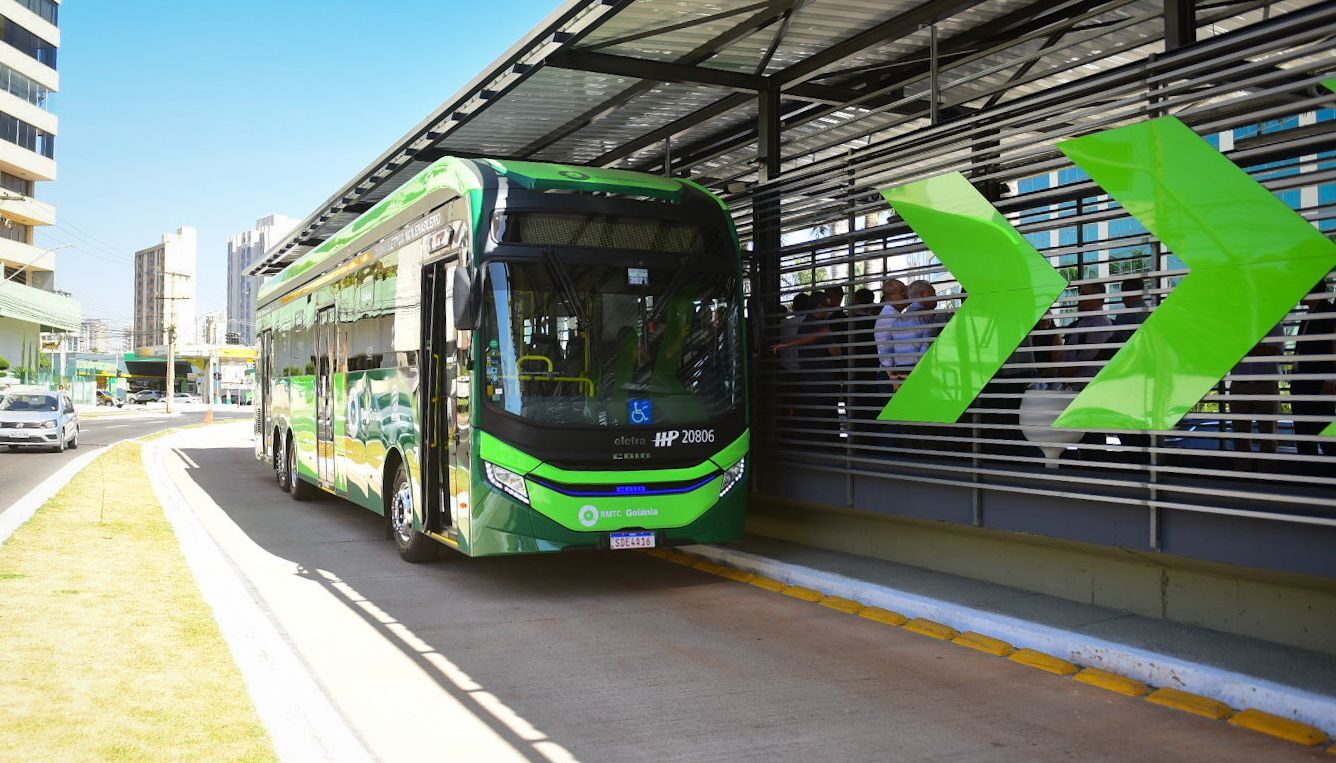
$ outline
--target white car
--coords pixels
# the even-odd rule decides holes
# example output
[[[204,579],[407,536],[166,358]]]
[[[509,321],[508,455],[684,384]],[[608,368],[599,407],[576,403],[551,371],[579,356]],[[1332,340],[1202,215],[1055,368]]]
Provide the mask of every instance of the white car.
[[[182,392],[178,392],[173,395],[173,402],[180,403],[197,403],[201,402],[200,398],[196,395]]]
[[[0,400],[0,441],[13,450],[25,447],[45,447],[62,453],[67,447],[77,449],[79,437],[79,416],[72,403],[63,393],[46,391],[24,391],[20,388],[11,388]]]

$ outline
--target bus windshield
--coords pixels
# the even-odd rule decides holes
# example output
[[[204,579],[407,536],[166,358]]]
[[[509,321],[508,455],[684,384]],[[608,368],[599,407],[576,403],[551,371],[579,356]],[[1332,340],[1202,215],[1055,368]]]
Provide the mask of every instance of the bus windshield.
[[[735,274],[692,264],[679,267],[630,267],[624,264],[572,264],[549,252],[543,261],[489,263],[483,332],[485,387],[482,394],[489,405],[547,427],[605,427],[707,424],[733,411],[743,400],[741,333]]]

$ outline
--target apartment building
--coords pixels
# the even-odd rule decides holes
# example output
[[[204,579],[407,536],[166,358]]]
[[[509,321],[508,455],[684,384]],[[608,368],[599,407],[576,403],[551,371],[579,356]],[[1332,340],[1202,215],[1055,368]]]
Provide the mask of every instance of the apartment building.
[[[137,348],[165,345],[169,342],[170,332],[175,329],[175,342],[188,343],[196,341],[196,300],[197,230],[184,225],[174,233],[163,234],[159,244],[135,252],[135,293],[133,346]]]
[[[254,229],[230,236],[228,240],[228,255],[227,332],[230,343],[251,345],[255,343],[255,331],[254,326],[257,296],[262,279],[243,275],[250,264],[260,258],[269,247],[281,240],[298,224],[299,220],[280,214],[273,214],[257,220]]]
[[[34,228],[56,223],[55,206],[39,200],[39,184],[56,180],[55,141],[58,120],[48,109],[50,95],[58,90],[57,53],[60,44],[59,17],[60,4],[55,0],[0,0],[0,353],[14,368],[34,364],[42,332],[79,332],[81,312],[77,301],[55,291],[56,252],[34,245]]]
[[[223,311],[214,311],[205,314],[201,319],[201,325],[199,341],[206,345],[224,345],[226,320]]]

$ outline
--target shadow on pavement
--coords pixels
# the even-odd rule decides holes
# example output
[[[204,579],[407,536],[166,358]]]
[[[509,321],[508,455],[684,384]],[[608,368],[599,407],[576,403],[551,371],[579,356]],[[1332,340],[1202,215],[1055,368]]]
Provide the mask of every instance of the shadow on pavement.
[[[1037,760],[1310,759],[1310,751],[1217,723],[1179,714],[982,655],[636,553],[583,553],[472,559],[454,553],[429,565],[406,565],[383,535],[383,518],[333,496],[298,504],[277,489],[269,469],[240,448],[179,450],[200,467],[187,472],[258,546],[301,567],[302,574],[320,583],[530,760],[548,760],[535,740],[547,737],[581,760]],[[493,698],[521,721],[488,706]],[[435,727],[427,720],[420,729],[429,736]]]

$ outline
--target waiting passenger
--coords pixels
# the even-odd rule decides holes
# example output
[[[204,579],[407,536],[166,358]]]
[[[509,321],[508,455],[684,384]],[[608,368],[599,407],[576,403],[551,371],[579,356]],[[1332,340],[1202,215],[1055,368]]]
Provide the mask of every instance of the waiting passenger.
[[[895,385],[891,370],[894,366],[895,349],[891,339],[891,331],[895,322],[906,307],[905,303],[908,298],[907,286],[899,279],[889,279],[883,282],[882,308],[874,325],[874,339],[876,343],[880,367],[884,375],[891,378],[892,384],[891,389],[893,393]]]
[[[1123,280],[1120,285],[1120,292],[1123,308],[1112,323],[1116,329],[1110,341],[1122,348],[1148,316],[1150,309],[1145,298],[1145,283],[1141,275]],[[1128,447],[1147,448],[1152,444],[1150,435],[1137,432],[1120,432],[1118,436],[1121,444]],[[1131,460],[1138,463],[1146,463],[1150,460],[1142,453],[1134,456]],[[1110,358],[1116,353],[1117,348],[1107,352]]]
[[[811,424],[824,428],[837,425],[836,397],[838,392],[837,370],[840,366],[841,349],[833,342],[829,318],[831,310],[822,294],[813,294],[814,303],[809,313],[799,325],[797,337],[791,341],[778,343],[770,349],[777,354],[789,349],[798,349],[802,383],[798,388],[807,405],[800,409],[801,414],[818,420]]]
[[[1283,353],[1282,343],[1272,341],[1283,337],[1282,324],[1277,324],[1267,334],[1230,373],[1240,376],[1267,376],[1272,378],[1260,379],[1232,379],[1229,386],[1229,409],[1231,416],[1244,418],[1232,418],[1231,427],[1234,432],[1250,435],[1234,440],[1234,450],[1249,453],[1259,450],[1264,453],[1277,453],[1276,430],[1280,411],[1279,386],[1280,365],[1278,359]],[[1237,469],[1243,471],[1257,471],[1258,462],[1252,459],[1239,459],[1234,463]],[[1262,438],[1256,441],[1251,437],[1254,427]],[[1270,470],[1271,463],[1263,463],[1264,470]],[[1246,397],[1263,399],[1242,399]]]
[[[837,325],[847,320],[847,315],[842,308],[843,308],[846,297],[843,288],[836,286],[828,286],[823,290],[822,295],[826,303],[832,310],[828,320],[832,321],[832,325]]]
[[[800,326],[805,319],[810,308],[811,301],[809,295],[803,292],[798,292],[791,302],[792,312],[780,322],[779,334],[780,344],[787,344],[798,336]],[[779,353],[781,367],[787,371],[797,371],[799,367],[797,350],[790,348]]]
[[[1112,322],[1108,316],[1091,314],[1103,311],[1105,298],[1105,285],[1097,283],[1084,283],[1079,285],[1078,292],[1082,298],[1078,302],[1078,312],[1083,314],[1066,327],[1067,333],[1063,338],[1063,345],[1068,348],[1061,351],[1060,361],[1065,364],[1083,363],[1085,365],[1061,368],[1061,375],[1087,379],[1096,375],[1100,366],[1094,363],[1107,355],[1102,348],[1087,346],[1108,344],[1113,335]],[[1078,389],[1085,387],[1085,382],[1077,382],[1072,385]]]
[[[893,392],[903,383],[919,360],[927,351],[938,331],[933,312],[937,303],[936,291],[928,281],[915,281],[908,286],[907,293],[911,302],[906,309],[892,320],[888,332],[878,334],[877,339],[882,358],[882,368],[890,380]]]
[[[1303,341],[1307,337],[1330,336],[1336,333],[1336,302],[1323,298],[1328,288],[1324,279],[1316,284],[1302,302],[1307,310],[1307,320],[1302,321],[1298,333],[1299,341],[1296,345],[1295,379],[1291,381],[1290,390],[1293,396],[1315,397],[1324,396],[1323,400],[1294,400],[1291,404],[1296,420],[1294,424],[1296,434],[1308,437],[1316,437],[1331,421],[1336,420],[1336,360],[1309,360],[1311,356],[1336,355],[1336,339]],[[1298,453],[1308,456],[1336,456],[1336,440],[1298,440]],[[1305,473],[1330,477],[1336,470],[1332,465],[1309,462],[1305,464]],[[1312,417],[1313,420],[1299,420],[1300,417]]]

